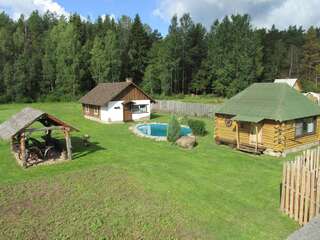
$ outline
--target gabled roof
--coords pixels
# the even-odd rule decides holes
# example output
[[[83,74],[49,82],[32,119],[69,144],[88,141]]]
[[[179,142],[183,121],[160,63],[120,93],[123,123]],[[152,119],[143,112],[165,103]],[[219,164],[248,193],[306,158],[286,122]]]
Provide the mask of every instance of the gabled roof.
[[[307,97],[285,84],[279,83],[255,83],[225,102],[216,113],[226,114],[241,118],[242,121],[246,121],[245,118],[247,118],[249,123],[253,119],[257,120],[261,119],[269,119],[282,122],[283,121],[307,117],[320,115],[320,107],[314,103],[310,101]]]
[[[116,82],[114,83],[101,83],[99,84],[85,95],[80,100],[81,103],[86,104],[98,106],[103,106],[114,99],[122,92],[128,87],[132,85],[137,88],[146,96],[151,100],[154,101],[151,97],[146,94],[145,92],[132,82]]]
[[[299,79],[275,79],[274,83],[285,83],[289,85],[290,87],[294,87],[298,80]]]
[[[19,133],[24,129],[28,127],[34,123],[35,121],[39,121],[46,125],[62,126],[70,128],[71,130],[75,130],[78,131],[77,129],[66,123],[40,110],[35,109],[28,107],[29,108],[25,108],[21,111],[11,117],[11,118],[0,125],[0,138],[5,139],[3,140],[8,140],[10,139]]]

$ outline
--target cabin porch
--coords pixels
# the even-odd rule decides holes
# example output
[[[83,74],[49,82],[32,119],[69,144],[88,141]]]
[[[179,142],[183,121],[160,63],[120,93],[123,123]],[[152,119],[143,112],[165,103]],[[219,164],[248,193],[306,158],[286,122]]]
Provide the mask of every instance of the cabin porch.
[[[267,148],[263,145],[262,136],[262,130],[263,124],[262,124],[258,122],[252,122],[242,121],[235,119],[235,131],[236,137],[235,135],[236,143],[236,148],[241,151],[246,152],[257,154],[259,154],[263,153],[266,149]]]

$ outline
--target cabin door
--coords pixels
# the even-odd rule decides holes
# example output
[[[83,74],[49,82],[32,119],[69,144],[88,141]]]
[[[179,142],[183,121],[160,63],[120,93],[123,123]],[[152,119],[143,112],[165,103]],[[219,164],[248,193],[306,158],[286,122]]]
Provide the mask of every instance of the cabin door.
[[[132,121],[132,114],[131,107],[131,103],[127,103],[123,105],[123,119],[125,122]]]
[[[256,144],[258,140],[258,144],[262,144],[262,125],[260,124],[256,124],[252,123],[250,126],[249,143],[252,144]]]

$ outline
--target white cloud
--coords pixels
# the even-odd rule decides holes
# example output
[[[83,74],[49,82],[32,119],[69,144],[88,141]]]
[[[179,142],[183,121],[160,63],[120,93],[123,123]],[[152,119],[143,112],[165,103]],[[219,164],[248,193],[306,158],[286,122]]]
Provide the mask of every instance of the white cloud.
[[[101,17],[103,21],[106,19],[107,16],[110,20],[116,20],[116,18],[115,14],[105,15],[107,14],[102,14]]]
[[[37,10],[42,14],[48,11],[52,12],[60,16],[62,15],[69,16],[69,14],[63,7],[53,0],[0,0],[0,9],[4,9],[9,15],[15,19],[18,19],[21,14],[23,14],[27,16],[31,14],[33,10]]]
[[[174,14],[180,16],[184,13],[189,12],[195,21],[203,22],[207,27],[211,25],[215,19],[222,19],[225,15],[229,15],[238,13],[243,14],[248,13],[252,17],[253,25],[260,27],[271,27],[273,23],[280,28],[285,28],[289,25],[295,25],[307,27],[311,25],[320,25],[320,0],[238,0],[196,0],[159,0],[157,8],[152,13],[168,22]]]

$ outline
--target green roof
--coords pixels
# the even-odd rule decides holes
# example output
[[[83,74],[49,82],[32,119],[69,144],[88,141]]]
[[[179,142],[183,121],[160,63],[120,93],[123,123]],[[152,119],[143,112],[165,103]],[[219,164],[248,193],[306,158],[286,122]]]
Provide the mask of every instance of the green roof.
[[[225,102],[216,113],[232,115],[239,121],[244,121],[255,122],[267,119],[275,120],[280,122],[290,120],[320,115],[320,107],[311,101],[305,96],[292,88],[288,85],[283,83],[255,83]]]
[[[240,115],[236,115],[236,116],[231,119],[234,120],[239,121],[252,122],[257,123],[263,120],[264,118],[258,116],[254,116]]]

